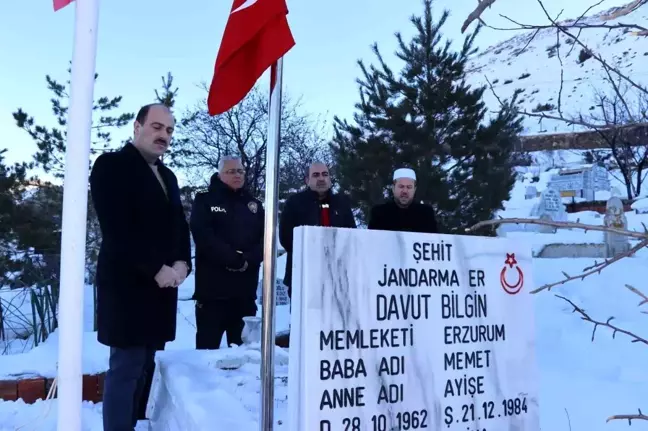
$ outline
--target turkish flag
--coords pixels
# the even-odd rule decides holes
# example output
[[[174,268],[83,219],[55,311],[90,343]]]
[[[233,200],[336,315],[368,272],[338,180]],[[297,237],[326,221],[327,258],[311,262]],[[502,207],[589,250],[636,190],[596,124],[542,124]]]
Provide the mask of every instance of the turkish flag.
[[[295,44],[287,19],[288,9],[285,0],[234,0],[218,53],[208,97],[208,108],[210,115],[218,115],[230,109],[237,104],[245,97],[268,67],[286,54]]]
[[[72,3],[73,0],[53,0],[54,10],[55,12],[63,8],[71,3]]]

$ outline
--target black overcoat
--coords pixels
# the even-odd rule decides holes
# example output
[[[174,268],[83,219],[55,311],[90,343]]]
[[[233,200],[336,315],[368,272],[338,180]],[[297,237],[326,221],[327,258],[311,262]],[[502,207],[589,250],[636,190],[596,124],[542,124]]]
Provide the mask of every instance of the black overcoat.
[[[293,236],[295,227],[304,226],[321,226],[321,206],[323,202],[329,205],[331,227],[346,228],[356,228],[357,226],[352,210],[350,199],[346,195],[329,192],[324,199],[320,199],[319,195],[310,189],[306,189],[289,197],[286,202],[280,217],[279,230],[279,241],[287,253],[287,260],[283,282],[288,288],[289,297],[292,291]]]
[[[127,144],[121,150],[100,155],[93,165],[90,180],[92,201],[99,220],[102,238],[97,267],[97,301],[98,341],[105,345],[119,347],[156,345],[175,340],[178,292],[177,288],[160,288],[154,278],[164,264],[171,266],[177,260],[186,262],[191,272],[190,232],[181,202],[177,178],[171,170],[158,161],[157,166],[166,186],[168,197],[151,168],[133,144]]]
[[[370,214],[370,218],[367,229],[374,230],[398,231],[405,232],[432,233],[438,233],[439,230],[433,207],[417,202],[413,202],[408,208],[400,208],[393,200],[373,207]]]

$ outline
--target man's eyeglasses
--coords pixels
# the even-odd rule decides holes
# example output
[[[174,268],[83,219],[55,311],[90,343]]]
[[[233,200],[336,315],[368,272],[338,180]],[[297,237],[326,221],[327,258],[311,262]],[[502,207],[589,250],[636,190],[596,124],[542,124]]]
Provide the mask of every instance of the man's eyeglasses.
[[[243,169],[230,169],[223,172],[229,175],[233,175],[238,174],[243,175],[245,174],[245,170]]]

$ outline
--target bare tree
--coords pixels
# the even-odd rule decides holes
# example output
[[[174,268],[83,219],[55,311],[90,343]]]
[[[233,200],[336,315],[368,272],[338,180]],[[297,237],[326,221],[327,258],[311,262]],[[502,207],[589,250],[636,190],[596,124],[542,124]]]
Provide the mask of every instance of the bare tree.
[[[601,4],[603,0],[591,5],[576,19],[557,21],[561,14],[554,18],[550,16],[541,0],[536,0],[544,12],[547,22],[540,24],[523,24],[505,15],[498,15],[514,25],[509,28],[499,28],[488,25],[484,20],[483,16],[487,8],[492,8],[497,0],[477,0],[477,8],[467,17],[461,29],[463,33],[476,20],[483,26],[502,31],[528,30],[530,34],[523,51],[541,31],[555,30],[558,43],[561,36],[568,38],[572,45],[569,49],[581,48],[579,61],[591,59],[599,63],[606,85],[606,91],[594,91],[596,113],[571,115],[565,114],[562,107],[563,71],[561,67],[558,101],[553,113],[520,111],[526,116],[563,121],[570,125],[578,125],[595,132],[608,148],[611,158],[619,170],[627,187],[628,199],[641,193],[641,186],[645,176],[647,152],[645,136],[632,136],[638,130],[635,126],[645,123],[648,107],[648,89],[634,80],[599,54],[580,38],[585,31],[604,28],[610,31],[621,31],[639,37],[648,36],[648,29],[638,24],[630,22],[608,22],[628,15],[644,5],[648,0],[634,0],[625,5],[608,10],[593,19],[585,17],[590,11]],[[599,274],[602,270],[648,246],[648,228],[643,233],[608,227],[569,222],[557,222],[534,219],[512,218],[483,221],[468,229],[472,232],[485,227],[506,224],[536,224],[550,226],[561,229],[576,229],[612,232],[639,240],[636,245],[626,252],[584,268],[580,274],[565,274],[563,279],[537,288],[533,293],[551,290],[553,287]],[[570,304],[576,314],[593,325],[592,341],[598,328],[606,328],[612,331],[613,335],[622,334],[632,342],[648,345],[648,340],[613,323],[613,317],[603,320],[595,318],[569,299],[556,295]],[[606,421],[627,420],[631,425],[633,420],[648,420],[648,416],[638,409],[638,413],[611,415]],[[634,286],[626,285],[629,290],[641,298],[640,307],[648,303],[648,297]],[[563,66],[563,60],[557,43],[557,59]],[[639,146],[634,143],[644,141]],[[640,311],[647,315],[648,311]]]
[[[577,125],[594,132],[593,137],[604,150],[598,152],[599,162],[605,165],[609,173],[626,186],[627,199],[631,200],[640,195],[643,182],[646,178],[648,163],[648,145],[645,125],[648,121],[648,94],[636,91],[618,78],[614,81],[609,77],[603,77],[605,86],[592,89],[593,105],[589,113],[569,114],[562,111],[561,100],[562,84],[558,97],[557,115],[547,111],[531,112],[524,110],[518,110],[522,115],[539,119],[558,120],[570,125]],[[486,78],[493,94],[499,99],[491,82]]]
[[[486,9],[491,7],[497,0],[477,0],[478,6],[468,15],[461,28],[463,34],[474,21],[478,21],[483,25],[498,30],[536,30],[546,28],[556,28],[555,23],[540,25],[527,25],[518,23],[505,15],[500,14],[498,15],[514,23],[518,27],[512,28],[499,28],[488,26],[482,16]],[[576,20],[568,20],[560,24],[560,27],[567,29],[578,29],[578,30],[599,28],[612,29],[616,29],[623,28],[636,30],[636,35],[641,36],[648,35],[648,29],[642,26],[635,24],[622,23],[612,24],[591,24],[582,22],[583,18],[593,9],[602,4],[604,0],[600,0],[586,9],[584,13]],[[601,17],[603,21],[616,19],[629,14],[648,2],[648,0],[635,0],[623,6],[612,8]],[[546,13],[546,9],[540,0],[538,1]]]
[[[602,148],[607,148],[607,158],[612,162],[607,164],[610,172],[625,184],[627,199],[632,199],[640,194],[645,174],[648,152],[648,146],[641,127],[632,127],[646,125],[648,104],[648,89],[634,80],[616,66],[611,59],[606,59],[594,49],[582,40],[583,31],[602,28],[625,33],[632,31],[634,35],[643,36],[648,35],[648,30],[641,25],[625,22],[608,23],[608,21],[625,16],[634,11],[648,0],[634,1],[624,6],[611,9],[593,18],[586,16],[592,9],[600,5],[602,1],[590,6],[576,19],[558,20],[563,11],[553,18],[547,10],[542,0],[535,0],[543,10],[547,22],[542,24],[529,24],[521,23],[505,15],[499,16],[512,23],[513,27],[503,28],[488,25],[481,16],[485,10],[493,5],[496,0],[486,0],[480,2],[464,23],[462,32],[473,22],[478,20],[481,25],[500,31],[516,31],[525,30],[531,32],[525,46],[519,51],[524,51],[541,31],[555,31],[556,36],[555,53],[556,60],[560,62],[559,90],[557,96],[557,104],[528,111],[519,109],[519,113],[525,116],[537,118],[540,123],[543,119],[560,121],[569,126],[575,125],[594,132]],[[595,113],[566,113],[563,106],[564,70],[565,59],[576,47],[580,47],[578,63],[582,63],[591,59],[599,64],[603,78],[603,91],[600,85],[592,91]],[[560,47],[565,39],[571,44],[566,53]],[[500,100],[494,89],[493,84],[485,77],[496,99]]]
[[[256,196],[262,198],[265,190],[265,177],[268,122],[268,110],[269,94],[255,87],[237,106],[219,116],[209,116],[206,105],[206,97],[185,113],[178,123],[178,137],[174,142],[170,154],[171,164],[177,166],[187,176],[187,180],[197,189],[207,185],[211,177],[218,169],[218,163],[224,155],[239,155],[247,172],[246,182],[251,193]],[[282,103],[280,157],[280,190],[284,192],[298,187],[304,183],[303,167],[313,159],[328,158],[328,147],[325,142],[323,123],[300,112],[301,105],[284,95]],[[207,92],[209,88],[203,83],[202,88]]]
[[[648,229],[643,232],[630,231],[606,226],[584,224],[576,222],[560,222],[547,220],[518,218],[508,218],[483,221],[467,229],[466,232],[474,232],[485,227],[493,227],[504,224],[534,224],[554,227],[560,229],[579,229],[614,233],[638,239],[638,243],[626,252],[618,254],[612,258],[603,260],[583,269],[581,273],[573,275],[563,272],[564,279],[541,286],[530,292],[534,294],[550,290],[555,287],[576,280],[583,280],[588,277],[598,274],[607,267],[623,259],[634,255],[640,250],[648,246]],[[579,314],[581,319],[593,324],[592,341],[594,341],[596,329],[600,327],[605,327],[613,331],[613,336],[619,333],[629,337],[631,342],[648,345],[647,339],[612,323],[614,317],[610,317],[604,321],[592,317],[572,301],[560,295],[555,296],[569,303],[573,308],[573,312]],[[607,421],[623,419],[628,421],[637,420],[648,420],[648,417],[639,410],[637,414],[627,414],[615,415],[608,417]],[[625,287],[643,299],[638,304],[639,308],[648,302],[648,296],[635,287],[627,284]],[[641,313],[648,314],[648,310]]]
[[[643,181],[647,178],[645,172],[648,161],[648,146],[643,128],[630,127],[639,123],[645,123],[648,119],[648,95],[642,93],[631,97],[623,90],[613,91],[611,95],[597,90],[595,94],[598,113],[591,114],[589,122],[597,127],[591,127],[597,134],[604,145],[610,149],[609,153],[612,163],[607,171],[616,176],[614,168],[618,169],[626,188],[627,198],[632,199],[640,195]],[[614,88],[620,89],[627,86],[622,84]]]

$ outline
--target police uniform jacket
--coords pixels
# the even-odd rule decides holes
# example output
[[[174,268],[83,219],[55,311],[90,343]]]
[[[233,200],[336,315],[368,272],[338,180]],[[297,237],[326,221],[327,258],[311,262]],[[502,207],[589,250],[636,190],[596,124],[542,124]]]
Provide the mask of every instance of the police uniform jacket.
[[[194,299],[202,302],[233,298],[255,300],[259,276],[260,265],[263,259],[264,223],[264,210],[261,202],[253,197],[244,189],[234,190],[221,181],[216,173],[211,179],[208,191],[196,194],[190,217],[190,226],[195,244],[195,286]],[[243,272],[235,271],[245,266],[245,261],[248,265]]]

